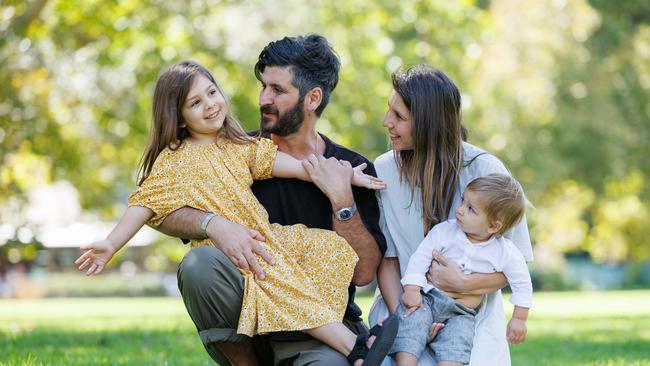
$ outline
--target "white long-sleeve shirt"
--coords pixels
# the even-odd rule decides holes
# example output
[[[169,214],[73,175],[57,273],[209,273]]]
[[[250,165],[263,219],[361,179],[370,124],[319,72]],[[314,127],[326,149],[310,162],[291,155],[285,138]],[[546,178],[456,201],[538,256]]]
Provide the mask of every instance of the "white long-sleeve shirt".
[[[458,226],[455,219],[436,224],[429,232],[410,259],[406,271],[401,281],[402,285],[416,285],[422,287],[423,291],[427,292],[435,287],[425,278],[431,264],[434,250],[439,252],[446,258],[456,263],[465,274],[502,272],[506,277],[512,291],[510,302],[514,305],[526,308],[530,308],[532,304],[532,281],[524,257],[511,241],[503,236],[499,237],[493,236],[486,241],[479,243],[472,243]]]

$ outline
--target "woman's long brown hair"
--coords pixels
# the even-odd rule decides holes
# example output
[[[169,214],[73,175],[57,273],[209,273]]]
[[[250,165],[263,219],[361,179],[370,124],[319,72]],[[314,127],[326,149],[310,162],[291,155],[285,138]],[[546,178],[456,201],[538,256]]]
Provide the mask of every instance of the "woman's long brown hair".
[[[153,99],[152,116],[152,123],[148,145],[144,152],[139,165],[137,182],[139,186],[148,177],[159,154],[166,148],[177,150],[189,135],[187,128],[179,126],[183,125],[182,108],[196,76],[200,74],[209,79],[223,96],[228,107],[228,112],[218,136],[239,144],[244,144],[252,141],[245,132],[238,121],[231,113],[230,104],[226,95],[211,73],[204,66],[192,61],[185,61],[172,66],[160,76],[157,82]]]
[[[434,225],[447,219],[457,189],[462,161],[461,97],[457,87],[443,72],[425,65],[401,68],[392,75],[393,88],[402,98],[411,115],[414,150],[394,151],[400,172],[400,178],[407,181],[411,190],[413,203],[416,187],[421,188],[424,232],[428,232]]]

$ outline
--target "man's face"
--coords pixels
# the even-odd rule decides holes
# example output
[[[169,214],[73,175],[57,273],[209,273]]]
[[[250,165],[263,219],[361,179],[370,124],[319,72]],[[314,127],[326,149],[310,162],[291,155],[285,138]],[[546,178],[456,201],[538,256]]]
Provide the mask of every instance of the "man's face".
[[[270,66],[265,68],[262,74],[262,87],[259,97],[259,101],[261,116],[261,130],[266,133],[270,133],[281,136],[287,136],[296,132],[300,127],[304,120],[304,96],[300,97],[298,89],[292,85],[293,75],[291,67]]]

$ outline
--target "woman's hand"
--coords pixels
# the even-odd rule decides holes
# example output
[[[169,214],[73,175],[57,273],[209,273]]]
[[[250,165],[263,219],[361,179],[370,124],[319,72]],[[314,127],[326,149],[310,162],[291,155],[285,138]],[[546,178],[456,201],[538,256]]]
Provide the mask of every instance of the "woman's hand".
[[[439,252],[433,251],[433,260],[427,276],[428,281],[437,288],[449,294],[453,293],[457,293],[461,295],[467,294],[478,295],[482,295],[494,292],[502,288],[508,284],[506,277],[501,272],[489,273],[473,273],[465,276],[456,263],[442,256]],[[460,296],[451,296],[457,298]]]
[[[446,292],[456,292],[460,293],[464,292],[464,278],[465,276],[455,262],[448,260],[435,250],[433,253],[433,259],[428,273],[427,274],[427,280],[437,288]]]

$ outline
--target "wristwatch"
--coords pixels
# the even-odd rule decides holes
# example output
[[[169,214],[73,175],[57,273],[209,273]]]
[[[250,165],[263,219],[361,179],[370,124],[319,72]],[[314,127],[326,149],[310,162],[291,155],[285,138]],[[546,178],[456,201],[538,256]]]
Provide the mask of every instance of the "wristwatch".
[[[337,220],[342,221],[346,221],[351,219],[357,210],[357,208],[356,203],[354,203],[349,207],[345,207],[339,210],[334,212],[334,215]]]

